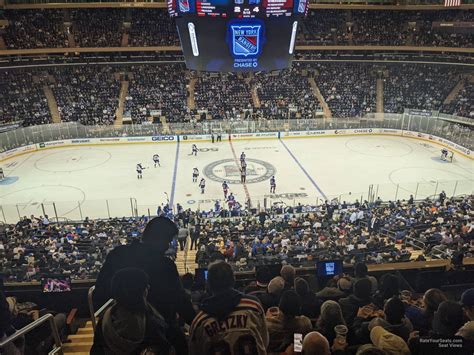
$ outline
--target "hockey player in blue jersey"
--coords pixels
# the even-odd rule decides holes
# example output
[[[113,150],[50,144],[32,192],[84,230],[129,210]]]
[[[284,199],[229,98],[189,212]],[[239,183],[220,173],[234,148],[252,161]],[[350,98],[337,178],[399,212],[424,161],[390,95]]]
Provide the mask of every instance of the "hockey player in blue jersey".
[[[275,176],[272,176],[270,180],[270,193],[273,193],[274,195],[276,188],[276,183]]]
[[[229,190],[229,186],[225,180],[222,185],[224,195],[224,199],[227,199],[227,195]]]

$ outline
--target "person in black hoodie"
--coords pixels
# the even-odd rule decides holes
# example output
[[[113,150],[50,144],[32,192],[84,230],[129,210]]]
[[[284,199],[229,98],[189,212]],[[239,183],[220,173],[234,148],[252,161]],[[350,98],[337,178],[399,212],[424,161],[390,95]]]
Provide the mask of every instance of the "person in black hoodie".
[[[360,279],[354,283],[353,290],[354,293],[349,296],[345,298],[340,299],[339,302],[346,324],[351,325],[360,307],[361,308],[372,303],[371,294],[371,290],[372,284],[369,279]]]
[[[199,355],[223,353],[228,354],[236,354],[261,355],[266,354],[266,349],[269,341],[267,328],[265,322],[265,316],[262,306],[256,298],[241,293],[233,288],[235,281],[233,270],[229,264],[222,261],[218,261],[209,265],[207,284],[212,296],[204,300],[201,306],[201,310],[192,323],[190,330],[190,355]]]
[[[105,355],[112,354],[116,355],[135,354],[140,354],[146,351],[155,354],[165,355],[174,354],[174,350],[166,338],[167,325],[163,317],[146,300],[149,288],[148,276],[141,270],[136,268],[124,268],[116,273],[112,280],[112,294],[116,303],[107,309],[97,325],[94,336],[94,343],[90,353],[94,355]]]
[[[178,354],[187,354],[186,343],[184,333],[179,330],[176,315],[178,314],[181,320],[189,324],[194,320],[195,312],[189,297],[182,287],[175,263],[164,255],[171,241],[178,233],[178,229],[172,221],[165,217],[160,216],[149,221],[143,233],[142,242],[134,242],[130,245],[118,246],[109,253],[96,281],[94,295],[94,301],[96,308],[102,306],[108,299],[112,298],[111,281],[114,274],[119,270],[129,267],[134,267],[142,270],[148,275],[150,282],[150,289],[148,293],[148,302],[163,316],[170,327],[175,329],[176,339],[170,339]]]

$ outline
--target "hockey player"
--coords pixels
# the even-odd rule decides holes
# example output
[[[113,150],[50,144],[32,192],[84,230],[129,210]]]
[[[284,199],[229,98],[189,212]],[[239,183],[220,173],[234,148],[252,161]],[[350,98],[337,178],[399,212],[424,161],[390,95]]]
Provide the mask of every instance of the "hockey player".
[[[243,167],[239,170],[241,170],[241,183],[244,184],[246,183],[246,168]]]
[[[444,147],[441,151],[441,160],[442,160],[446,161],[447,159],[448,154],[448,150],[445,148]]]
[[[138,163],[136,167],[137,175],[137,179],[142,179],[142,173],[145,168],[140,164],[142,163]]]
[[[224,195],[224,199],[228,199],[227,198],[229,187],[226,181],[224,181],[222,185]]]
[[[161,166],[160,163],[160,158],[158,154],[154,154],[156,155],[153,155],[154,166],[156,169],[157,164],[159,166]]]
[[[197,179],[199,175],[199,171],[196,167],[194,168],[193,169],[193,174],[192,172],[193,182],[197,182]]]
[[[275,193],[276,185],[276,181],[274,176],[272,176],[270,180],[270,193]]]
[[[246,156],[244,152],[242,152],[240,156],[240,161],[242,166],[242,162],[245,162]]]
[[[204,194],[205,190],[205,185],[206,183],[204,178],[203,177],[200,181],[199,186],[201,189],[201,194]]]
[[[191,155],[197,156],[198,149],[196,144],[193,144],[192,147],[192,151]]]
[[[0,167],[0,181],[3,181],[5,178],[4,171],[3,173],[3,168]]]
[[[235,197],[232,192],[231,194],[230,192],[230,194],[227,200],[229,209],[233,209],[232,208],[235,204],[236,200],[235,202]]]

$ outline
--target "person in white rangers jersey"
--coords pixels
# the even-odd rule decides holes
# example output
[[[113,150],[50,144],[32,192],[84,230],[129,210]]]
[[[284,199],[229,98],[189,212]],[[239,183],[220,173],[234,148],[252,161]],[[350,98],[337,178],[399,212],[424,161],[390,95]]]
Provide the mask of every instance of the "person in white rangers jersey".
[[[190,326],[190,355],[213,354],[239,355],[244,354],[260,355],[267,354],[266,349],[269,343],[269,338],[266,324],[264,311],[260,303],[255,297],[243,294],[233,288],[235,281],[233,270],[229,264],[219,260],[208,267],[207,286],[213,295],[202,302],[201,309]]]
[[[158,154],[154,154],[156,155],[153,155],[154,166],[156,169],[157,164],[159,166],[161,166],[160,163],[160,158]]]

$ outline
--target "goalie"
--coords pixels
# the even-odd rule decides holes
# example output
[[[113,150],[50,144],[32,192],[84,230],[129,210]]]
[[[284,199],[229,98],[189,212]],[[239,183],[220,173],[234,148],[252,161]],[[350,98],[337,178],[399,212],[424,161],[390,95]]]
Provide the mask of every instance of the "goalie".
[[[449,149],[443,148],[441,151],[441,160],[451,162],[453,161],[454,152],[447,150]]]

